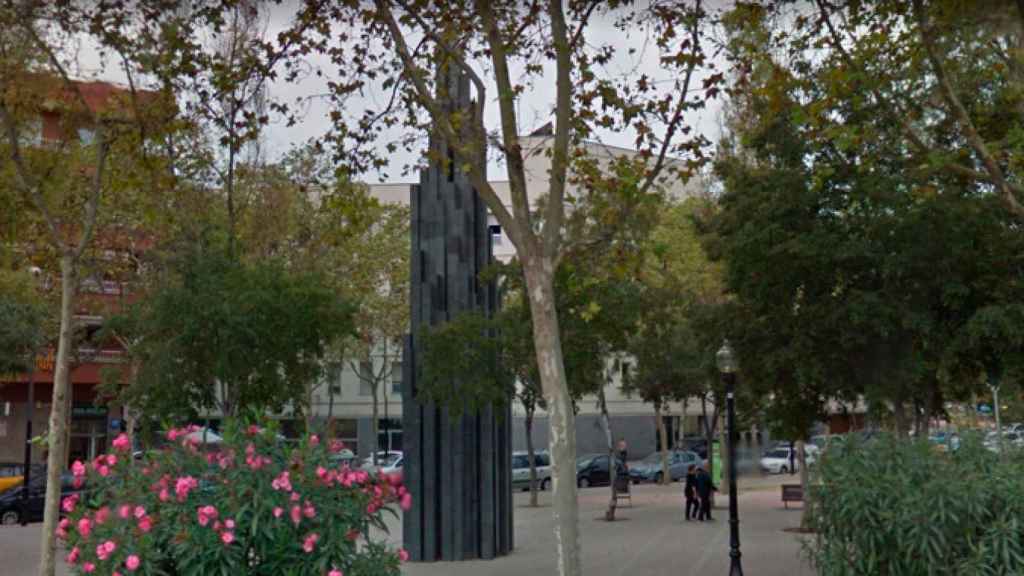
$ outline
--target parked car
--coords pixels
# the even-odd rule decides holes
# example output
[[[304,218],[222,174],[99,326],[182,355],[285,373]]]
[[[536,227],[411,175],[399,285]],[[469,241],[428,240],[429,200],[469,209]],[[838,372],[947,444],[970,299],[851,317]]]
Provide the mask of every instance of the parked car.
[[[512,456],[512,484],[513,490],[520,489],[525,490],[529,490],[530,486],[530,480],[529,457],[527,452],[514,452]],[[545,492],[549,488],[551,481],[550,456],[545,452],[538,452],[534,454],[538,489]]]
[[[701,459],[706,460],[708,457],[708,446],[706,437],[696,436],[687,436],[682,439],[681,444],[683,449],[697,453]]]
[[[606,486],[610,484],[610,477],[609,456],[606,454],[593,454],[578,458],[576,463],[577,471],[577,485],[581,488],[586,488],[592,486]],[[627,475],[626,465],[618,458],[616,458],[616,475]]]
[[[41,466],[38,472],[34,470],[30,483],[28,495],[27,506],[23,506],[22,495],[26,489],[26,485],[19,485],[0,493],[0,525],[12,525],[20,523],[23,515],[27,513],[29,522],[37,522],[42,520],[45,506],[46,479],[45,471]],[[74,476],[69,472],[64,472],[61,477],[61,498],[70,494],[82,491],[81,487],[76,489],[73,484]]]
[[[1019,447],[1024,446],[1024,435],[1014,432],[1004,432],[1002,445],[1004,449],[1008,450]],[[994,432],[990,432],[982,443],[990,452],[998,452],[1000,449],[1000,445],[998,433]]]
[[[0,494],[9,489],[19,485],[23,482],[24,478],[23,465],[15,463],[0,463]]]
[[[383,474],[401,473],[403,465],[403,453],[400,451],[381,451],[377,453],[377,465],[374,466],[372,456],[363,460],[362,469],[372,472]]]
[[[630,479],[635,483],[652,481],[658,483],[662,481],[664,472],[662,468],[661,452],[654,452],[646,458],[629,466]],[[669,469],[671,481],[676,481],[684,478],[690,465],[701,465],[703,460],[696,452],[685,450],[673,450],[668,453]]]
[[[794,448],[791,456],[791,449],[787,446],[781,446],[766,452],[760,461],[760,468],[763,472],[775,474],[783,474],[799,470],[799,459]],[[806,457],[808,464],[812,464],[816,459],[819,452],[816,446],[812,444],[808,444],[805,448]]]

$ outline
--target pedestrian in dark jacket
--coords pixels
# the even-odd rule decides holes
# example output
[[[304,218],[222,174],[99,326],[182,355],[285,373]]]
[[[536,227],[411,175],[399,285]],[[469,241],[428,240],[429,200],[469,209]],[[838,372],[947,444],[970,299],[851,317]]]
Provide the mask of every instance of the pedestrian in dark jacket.
[[[714,520],[711,516],[711,498],[712,492],[718,490],[713,484],[710,476],[701,466],[697,471],[695,481],[695,487],[700,503],[700,508],[698,516],[699,521],[709,520],[708,521]]]
[[[685,504],[685,518],[687,521],[698,518],[699,506],[699,502],[696,490],[696,466],[691,464],[688,468],[685,480],[684,490]]]

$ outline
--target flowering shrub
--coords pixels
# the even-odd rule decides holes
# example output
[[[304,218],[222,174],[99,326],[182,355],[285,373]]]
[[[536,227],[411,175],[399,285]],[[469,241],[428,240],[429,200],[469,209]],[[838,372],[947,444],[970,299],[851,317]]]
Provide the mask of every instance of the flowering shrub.
[[[379,477],[332,462],[330,457],[342,449],[340,442],[321,443],[314,434],[294,446],[278,440],[274,431],[253,427],[229,426],[215,452],[205,452],[187,435],[196,428],[172,429],[167,433],[168,447],[132,462],[128,439],[122,435],[113,441],[114,453],[102,455],[87,465],[76,461],[72,469],[77,484],[85,483],[88,491],[67,497],[61,504],[65,515],[56,532],[66,542],[67,560],[77,574],[129,576],[136,574],[198,575],[215,574],[351,576],[390,576],[399,574],[399,563],[407,558],[404,550],[396,551],[371,538],[371,528],[385,529],[383,514],[397,504],[407,509],[412,500],[398,477]]]

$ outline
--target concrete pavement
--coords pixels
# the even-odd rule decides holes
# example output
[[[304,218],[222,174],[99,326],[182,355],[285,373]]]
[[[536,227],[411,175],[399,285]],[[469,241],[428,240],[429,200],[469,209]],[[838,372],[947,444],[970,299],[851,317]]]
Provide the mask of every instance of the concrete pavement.
[[[667,487],[651,485],[633,486],[633,506],[620,506],[617,522],[609,523],[602,519],[609,492],[607,488],[584,489],[580,494],[580,526],[584,574],[590,576],[702,575],[727,573],[729,535],[725,497],[719,496],[714,523],[687,522],[683,520],[681,486],[677,483]],[[755,477],[740,480],[741,541],[745,573],[761,576],[810,576],[815,573],[801,555],[801,536],[782,531],[799,524],[800,506],[785,511],[780,500],[778,484],[796,481],[797,477]],[[408,564],[402,573],[412,576],[543,576],[557,574],[550,493],[542,493],[540,508],[528,508],[528,493],[517,493],[515,497],[515,551],[509,556],[495,561],[481,562]],[[40,523],[25,527],[0,527],[0,573],[4,576],[28,576],[33,574],[38,558]],[[400,547],[400,522],[392,519],[390,541]],[[60,576],[70,573],[64,565],[57,570]]]

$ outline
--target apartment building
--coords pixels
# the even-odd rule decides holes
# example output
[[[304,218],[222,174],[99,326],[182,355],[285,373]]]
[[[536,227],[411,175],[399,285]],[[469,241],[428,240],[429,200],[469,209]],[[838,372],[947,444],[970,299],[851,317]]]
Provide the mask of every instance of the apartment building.
[[[125,351],[117,342],[100,341],[97,337],[105,317],[118,312],[133,299],[126,282],[100,273],[80,277],[74,319],[74,349],[71,354],[70,393],[70,425],[69,462],[75,459],[90,459],[106,451],[109,442],[123,425],[123,411],[97,402],[97,391],[105,368],[123,361]],[[91,113],[129,113],[128,88],[105,82],[74,82],[70,88],[57,79],[39,76],[38,118],[25,123],[24,145],[59,150],[59,144],[74,141],[82,145],[90,145],[95,137],[94,127],[81,119],[91,114],[76,114],[77,103],[83,101]],[[33,437],[46,432],[52,401],[56,351],[55,342],[34,359],[32,372],[17,374],[0,374],[0,463],[23,462],[28,420],[31,414]],[[117,260],[145,247],[145,236],[132,231],[106,229],[97,231],[94,240],[97,260]],[[33,268],[42,288],[56,283],[61,275],[54,260],[51,269]],[[32,453],[32,461],[41,462],[42,452],[37,446]],[[145,102],[152,93],[139,93],[139,101]],[[19,85],[19,90],[30,89]]]

